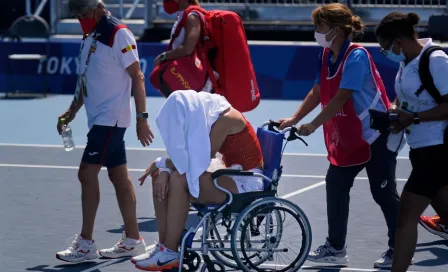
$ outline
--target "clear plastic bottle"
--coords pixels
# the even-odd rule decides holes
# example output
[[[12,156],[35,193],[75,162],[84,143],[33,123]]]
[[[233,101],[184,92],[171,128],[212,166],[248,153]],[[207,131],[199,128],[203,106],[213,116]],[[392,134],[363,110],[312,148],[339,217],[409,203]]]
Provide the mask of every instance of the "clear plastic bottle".
[[[71,127],[67,124],[65,124],[62,126],[62,130],[61,135],[63,139],[63,141],[64,147],[66,151],[70,151],[74,149],[75,148],[75,144],[73,138]],[[65,119],[63,117],[60,121],[61,123],[65,123]]]

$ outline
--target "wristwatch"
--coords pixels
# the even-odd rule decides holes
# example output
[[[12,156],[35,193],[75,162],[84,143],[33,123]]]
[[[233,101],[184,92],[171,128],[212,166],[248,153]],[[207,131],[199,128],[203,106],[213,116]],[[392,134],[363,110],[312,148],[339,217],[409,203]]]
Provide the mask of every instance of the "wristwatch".
[[[160,61],[162,62],[166,61],[166,52],[165,52],[161,54],[160,57]]]
[[[147,112],[143,112],[141,113],[137,113],[136,117],[139,118],[141,118],[148,119],[149,115]]]
[[[419,118],[418,113],[414,113],[414,117],[413,122],[415,124],[420,124],[420,116]]]

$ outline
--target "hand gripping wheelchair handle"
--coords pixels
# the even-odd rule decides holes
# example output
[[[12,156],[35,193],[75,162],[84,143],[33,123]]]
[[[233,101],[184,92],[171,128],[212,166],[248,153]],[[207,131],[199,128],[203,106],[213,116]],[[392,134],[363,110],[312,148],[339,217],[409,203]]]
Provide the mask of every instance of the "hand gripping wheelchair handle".
[[[234,176],[253,176],[254,174],[254,172],[249,171],[245,171],[233,169],[221,169],[212,173],[212,179],[216,179],[220,177],[225,175]]]
[[[287,141],[292,141],[298,139],[303,142],[307,147],[308,145],[298,134],[298,129],[294,126],[292,127],[291,128],[290,133],[287,139]]]

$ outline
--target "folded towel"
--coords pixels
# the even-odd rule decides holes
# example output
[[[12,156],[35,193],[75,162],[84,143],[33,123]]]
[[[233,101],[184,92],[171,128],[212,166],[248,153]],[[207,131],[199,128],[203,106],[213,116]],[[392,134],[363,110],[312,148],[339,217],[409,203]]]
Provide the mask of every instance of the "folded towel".
[[[168,154],[177,170],[181,174],[186,174],[190,194],[195,198],[199,198],[199,178],[207,169],[210,165],[211,161],[211,153],[210,134],[211,128],[222,112],[231,107],[228,101],[221,95],[204,92],[198,92],[191,90],[180,90],[172,93],[167,99],[156,117],[156,122]]]

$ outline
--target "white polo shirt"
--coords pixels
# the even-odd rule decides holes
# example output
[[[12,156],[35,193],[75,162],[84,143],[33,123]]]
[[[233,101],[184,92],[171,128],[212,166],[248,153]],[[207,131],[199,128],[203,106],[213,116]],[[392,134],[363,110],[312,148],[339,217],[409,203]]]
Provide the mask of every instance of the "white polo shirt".
[[[90,61],[86,74],[87,88],[87,96],[83,97],[85,107],[88,119],[89,130],[94,125],[129,127],[131,123],[131,95],[132,81],[126,69],[132,64],[139,61],[135,38],[131,32],[126,28],[119,29],[115,34],[112,47],[107,44],[114,29],[114,24],[117,24],[118,19],[106,15],[98,24],[97,31],[101,33],[102,37],[96,43],[96,51],[91,54]],[[94,34],[91,34],[86,40],[81,56],[80,69],[81,75],[85,70],[87,57],[92,44],[94,41]]]
[[[421,55],[425,49],[436,44],[432,42],[432,39],[419,39],[419,41],[424,47],[420,55],[405,66],[403,62],[401,64],[395,80],[395,90],[400,103],[400,108],[406,101],[408,104],[408,110],[411,112],[420,112],[428,110],[438,105],[429,93],[425,90],[418,96],[414,93],[421,87],[421,82],[418,71]],[[443,144],[444,131],[448,124],[448,121],[433,121],[429,122],[422,122],[416,125],[412,125],[407,129],[410,129],[410,134],[406,134],[407,141],[409,146],[414,149],[429,146]],[[439,50],[430,54],[430,71],[436,87],[442,96],[448,94],[448,55]]]

